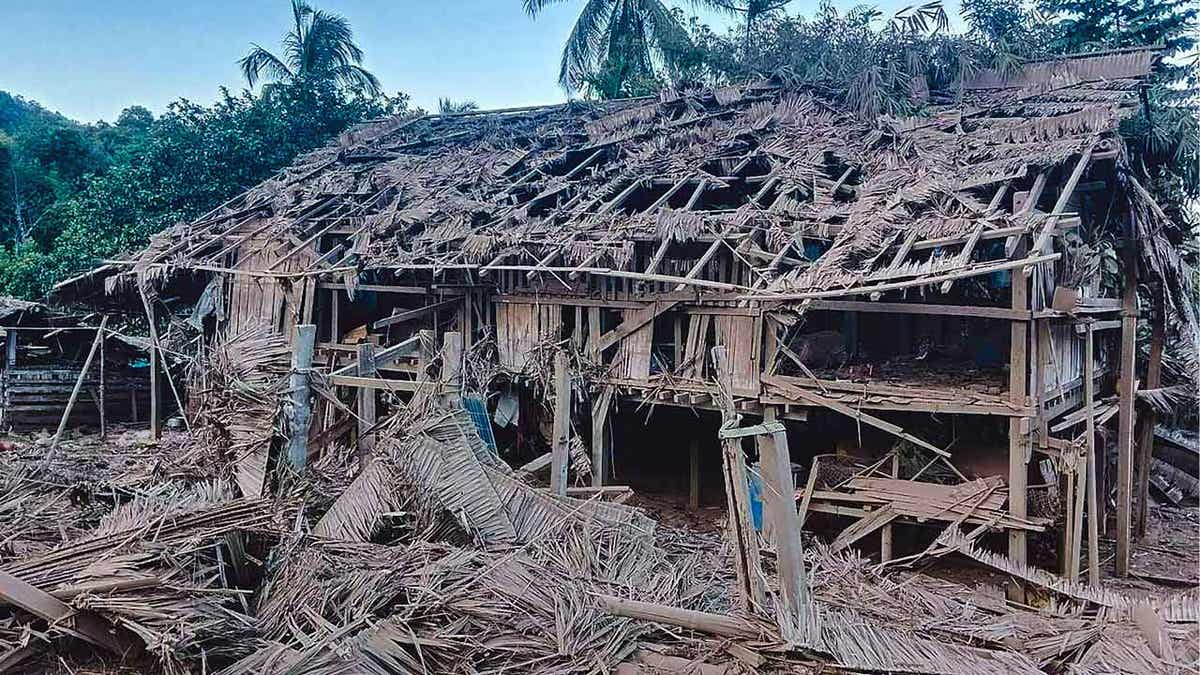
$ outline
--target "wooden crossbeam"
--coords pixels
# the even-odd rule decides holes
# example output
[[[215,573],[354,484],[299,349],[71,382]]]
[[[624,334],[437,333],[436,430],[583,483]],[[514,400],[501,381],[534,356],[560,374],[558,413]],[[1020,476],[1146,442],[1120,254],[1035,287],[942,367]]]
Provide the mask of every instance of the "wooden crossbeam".
[[[1091,143],[1085,150],[1076,164],[1071,174],[1063,187],[1055,204],[1049,216],[1043,224],[1034,242],[1031,252],[1035,254],[1042,253],[1054,231],[1058,220],[1065,210],[1082,176],[1086,170],[1090,162],[1095,143]]]
[[[378,329],[419,318],[431,313],[460,303],[462,299],[457,298],[449,300],[446,300],[430,304],[423,307],[405,311],[393,315],[379,320],[372,324],[373,328]]]
[[[720,249],[724,240],[723,238],[717,238],[709,247],[700,258],[687,273],[683,279],[690,280],[696,278]],[[676,286],[675,291],[684,290],[685,284],[681,283]]]
[[[919,235],[918,231],[914,230],[908,234],[887,268],[887,272],[892,272],[899,268],[911,251]]]
[[[974,250],[982,235],[985,223],[981,222],[977,224],[970,237],[964,245],[962,250],[957,257],[955,261],[955,267],[960,267],[969,263]],[[942,283],[941,289],[941,293],[946,294],[951,290],[954,280],[947,280]]]
[[[666,302],[656,302],[626,318],[621,324],[614,329],[600,336],[597,346],[598,352],[602,352],[635,332],[662,314],[670,310],[680,303],[678,301],[670,301]]]
[[[399,391],[415,391],[424,384],[417,381],[386,379],[346,375],[330,375],[328,379],[331,385]]]
[[[646,274],[652,274],[656,273],[659,266],[664,258],[667,251],[673,242],[669,237],[664,237],[644,272]]]
[[[950,458],[951,454],[905,431],[902,427],[873,416],[834,400],[795,386],[776,376],[763,376],[762,381],[778,388],[792,398],[806,401],[812,404],[823,406],[847,416],[897,436],[914,444],[929,450],[942,457]]]

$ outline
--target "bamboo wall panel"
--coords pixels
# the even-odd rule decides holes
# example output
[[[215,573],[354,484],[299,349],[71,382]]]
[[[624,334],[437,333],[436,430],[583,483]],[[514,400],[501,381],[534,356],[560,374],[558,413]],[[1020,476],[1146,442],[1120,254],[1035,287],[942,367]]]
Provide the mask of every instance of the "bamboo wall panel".
[[[536,347],[545,340],[555,339],[561,330],[562,316],[562,307],[558,305],[540,305],[520,303],[497,303],[495,307],[496,317],[496,340],[501,366],[517,372],[523,371]]]
[[[716,316],[713,321],[717,344],[725,346],[729,357],[728,361],[733,371],[732,379],[735,394],[757,396],[760,389],[760,373],[756,318],[748,316]]]
[[[649,379],[654,322],[650,321],[621,341],[618,345],[612,368],[613,376],[622,379],[645,381]],[[626,309],[621,311],[623,321],[629,320],[641,310]]]

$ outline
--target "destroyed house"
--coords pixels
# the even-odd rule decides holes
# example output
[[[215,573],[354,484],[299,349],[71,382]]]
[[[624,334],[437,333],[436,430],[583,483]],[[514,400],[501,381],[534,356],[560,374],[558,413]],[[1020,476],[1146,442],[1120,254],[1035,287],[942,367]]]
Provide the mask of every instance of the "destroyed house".
[[[372,452],[377,421],[427,386],[472,410],[483,436],[512,464],[550,464],[554,491],[601,492],[616,483],[670,491],[693,504],[723,504],[728,490],[795,495],[801,523],[819,518],[836,528],[835,548],[872,542],[886,559],[918,528],[961,523],[1005,546],[1013,561],[1024,563],[1031,533],[1057,533],[1058,565],[1077,571],[1084,541],[1078,515],[1116,507],[1117,540],[1126,557],[1135,464],[1133,379],[1137,276],[1173,274],[1161,234],[1167,220],[1130,171],[1118,127],[1159,55],[1141,48],[1032,63],[1010,78],[986,71],[953,92],[932,92],[927,116],[865,120],[812,93],[773,81],[640,99],[383,119],[362,124],[210,213],[157,235],[147,249],[58,286],[59,297],[84,298],[90,293],[145,293],[157,308],[191,313],[209,345],[263,328],[294,339],[298,326],[316,326],[312,366],[337,395],[314,401],[309,454],[335,435],[355,435],[364,458]],[[783,456],[762,439],[787,431]],[[721,472],[723,451],[748,462]],[[1115,256],[1115,275],[1101,262]]]

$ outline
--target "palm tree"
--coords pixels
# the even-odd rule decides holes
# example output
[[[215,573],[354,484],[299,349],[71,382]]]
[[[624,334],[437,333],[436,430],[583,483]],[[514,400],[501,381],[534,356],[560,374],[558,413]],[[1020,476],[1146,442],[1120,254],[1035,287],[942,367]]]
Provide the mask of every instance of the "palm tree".
[[[302,84],[315,81],[331,81],[350,90],[374,96],[381,92],[379,81],[374,75],[362,67],[363,51],[354,43],[351,26],[345,17],[313,8],[303,0],[292,0],[294,26],[284,37],[282,57],[276,55],[255,43],[249,53],[238,62],[249,86],[253,87],[261,79],[292,84]]]
[[[473,100],[468,100],[456,101],[447,97],[440,97],[438,100],[438,110],[439,114],[453,114],[470,112],[478,110],[478,104]]]
[[[657,76],[662,67],[674,68],[678,56],[689,41],[686,31],[677,18],[660,0],[585,0],[582,10],[565,44],[560,65],[559,84],[568,91],[587,91],[607,99],[631,94],[630,88],[641,89],[657,84]],[[523,0],[524,10],[534,19],[548,6],[566,0]]]

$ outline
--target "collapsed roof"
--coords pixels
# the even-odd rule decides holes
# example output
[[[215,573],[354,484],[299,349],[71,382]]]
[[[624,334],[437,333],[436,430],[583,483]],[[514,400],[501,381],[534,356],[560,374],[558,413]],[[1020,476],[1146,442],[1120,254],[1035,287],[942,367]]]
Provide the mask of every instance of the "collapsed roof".
[[[1137,102],[1137,90],[1160,54],[1156,50],[1134,49],[1090,54],[1031,64],[1009,79],[989,71],[962,85],[960,104],[932,106],[928,117],[866,121],[841,111],[819,96],[772,82],[603,103],[579,103],[481,113],[396,117],[363,124],[196,221],[167,229],[134,259],[61,284],[60,293],[88,280],[120,273],[158,277],[175,270],[224,271],[228,253],[250,238],[271,237],[277,250],[264,273],[297,276],[338,273],[352,282],[361,270],[434,273],[462,270],[518,269],[639,278],[632,254],[637,241],[672,242],[720,238],[744,258],[757,258],[758,279],[743,283],[691,280],[693,285],[783,300],[914,286],[1049,260],[1047,242],[1069,213],[1026,208],[1008,212],[998,207],[1010,184],[1086,170],[1089,161],[1124,157],[1117,126]],[[1178,261],[1159,259],[1145,267],[1166,275]],[[979,251],[977,242],[1006,239],[1010,246]],[[1035,235],[1030,252],[1011,245],[1023,234]],[[1143,254],[1163,258],[1162,247],[1143,242]],[[803,240],[816,240],[818,255],[807,255]],[[1149,200],[1144,190],[1131,192],[1131,198]]]

